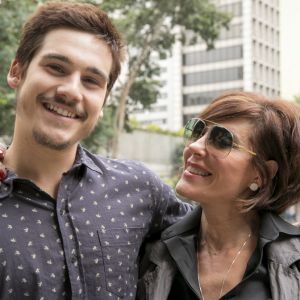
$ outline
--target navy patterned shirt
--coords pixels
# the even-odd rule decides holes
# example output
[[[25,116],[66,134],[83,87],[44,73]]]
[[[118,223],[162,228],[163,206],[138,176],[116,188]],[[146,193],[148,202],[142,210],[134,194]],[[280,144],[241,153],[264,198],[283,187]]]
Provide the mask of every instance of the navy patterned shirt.
[[[134,299],[138,272],[137,264],[139,249],[145,237],[161,230],[173,223],[190,209],[190,206],[177,200],[171,189],[165,185],[150,171],[138,162],[112,160],[93,155],[79,146],[75,162],[69,171],[62,175],[56,200],[40,189],[33,182],[17,177],[12,171],[0,186],[0,299],[36,299],[40,300],[71,299]]]

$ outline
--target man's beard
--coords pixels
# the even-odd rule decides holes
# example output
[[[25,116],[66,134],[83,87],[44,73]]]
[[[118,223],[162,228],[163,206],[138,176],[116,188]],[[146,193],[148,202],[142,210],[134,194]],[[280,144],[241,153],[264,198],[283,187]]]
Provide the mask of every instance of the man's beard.
[[[33,137],[36,142],[40,145],[44,146],[53,150],[64,150],[70,146],[70,142],[58,143],[56,143],[44,133],[41,132],[35,129],[33,131]]]

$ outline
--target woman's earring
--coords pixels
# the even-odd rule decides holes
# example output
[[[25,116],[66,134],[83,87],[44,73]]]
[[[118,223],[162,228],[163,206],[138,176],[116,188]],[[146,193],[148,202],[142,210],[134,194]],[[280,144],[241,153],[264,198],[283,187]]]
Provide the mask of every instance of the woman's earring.
[[[251,183],[249,187],[250,190],[254,192],[257,191],[259,187],[257,183]]]

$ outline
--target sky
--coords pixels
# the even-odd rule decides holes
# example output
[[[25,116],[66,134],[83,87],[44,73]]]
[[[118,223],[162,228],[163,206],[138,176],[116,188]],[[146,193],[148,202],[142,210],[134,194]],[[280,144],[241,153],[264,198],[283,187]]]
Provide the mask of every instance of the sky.
[[[286,99],[292,100],[295,95],[300,95],[300,37],[299,33],[300,29],[300,0],[280,0],[281,25],[281,92],[281,96]]]

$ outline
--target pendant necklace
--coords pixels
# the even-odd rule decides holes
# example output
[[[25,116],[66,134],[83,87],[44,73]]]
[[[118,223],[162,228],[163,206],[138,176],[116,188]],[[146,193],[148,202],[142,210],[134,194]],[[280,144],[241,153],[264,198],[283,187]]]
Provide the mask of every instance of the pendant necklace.
[[[219,299],[220,299],[223,293],[224,286],[225,282],[227,279],[228,275],[230,272],[234,264],[249,240],[250,240],[252,233],[250,232],[247,237],[246,239],[241,246],[234,257],[229,267],[226,272],[224,277],[222,281],[220,291],[218,300]],[[202,298],[202,300],[205,300],[203,294],[200,282],[200,278],[199,274],[200,268],[199,269],[200,263],[200,254],[199,256],[200,248],[200,238],[198,238],[197,249],[197,255],[198,281],[200,291]]]

